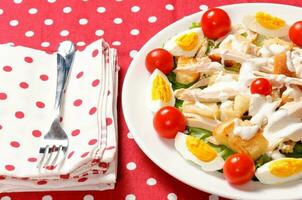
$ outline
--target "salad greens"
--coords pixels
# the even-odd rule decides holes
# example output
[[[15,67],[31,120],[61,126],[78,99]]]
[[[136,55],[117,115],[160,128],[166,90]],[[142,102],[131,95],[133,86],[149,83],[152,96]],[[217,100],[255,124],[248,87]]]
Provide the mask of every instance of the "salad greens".
[[[191,29],[201,27],[201,23],[199,22],[192,22],[191,26],[188,28]]]
[[[266,154],[263,154],[262,156],[258,158],[255,162],[255,167],[258,168],[260,167],[266,163],[272,160],[272,158]]]
[[[175,105],[173,105],[177,108],[181,108],[183,104],[183,100],[180,100],[176,98]]]
[[[295,145],[292,153],[288,153],[284,155],[287,157],[302,158],[302,143],[296,143]]]
[[[187,84],[183,84],[176,81],[176,75],[173,71],[171,72],[167,75],[168,80],[172,83],[172,86],[173,90],[184,88],[187,88],[193,85],[193,83]]]

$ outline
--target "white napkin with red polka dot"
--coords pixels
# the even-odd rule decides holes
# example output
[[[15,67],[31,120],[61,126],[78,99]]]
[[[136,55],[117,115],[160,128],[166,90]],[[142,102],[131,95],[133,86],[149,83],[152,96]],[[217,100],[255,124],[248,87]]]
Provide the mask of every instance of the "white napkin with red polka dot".
[[[118,70],[116,50],[111,48],[101,39],[87,46],[84,50],[76,52],[71,70],[69,79],[65,94],[64,109],[61,118],[61,123],[69,139],[69,146],[64,164],[60,169],[55,166],[50,167],[43,174],[37,167],[38,152],[43,137],[49,129],[53,119],[56,83],[56,53],[51,54],[41,51],[19,46],[0,45],[0,192],[50,190],[101,190],[113,188],[116,178],[117,154],[117,132],[116,115]]]

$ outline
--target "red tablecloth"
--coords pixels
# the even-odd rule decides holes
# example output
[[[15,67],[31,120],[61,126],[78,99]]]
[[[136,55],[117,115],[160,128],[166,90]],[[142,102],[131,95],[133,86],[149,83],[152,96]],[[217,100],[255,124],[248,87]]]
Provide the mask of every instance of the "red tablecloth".
[[[60,41],[68,39],[73,41],[81,48],[101,37],[118,49],[119,61],[121,68],[119,87],[120,95],[125,74],[133,56],[150,37],[169,24],[185,16],[206,8],[226,4],[245,2],[268,2],[289,4],[302,6],[302,1],[298,0],[291,1],[287,0],[254,1],[234,0],[196,0],[192,1],[178,0],[0,0],[0,43],[12,42],[17,45],[21,45],[50,51],[54,50]],[[74,192],[44,192],[0,194],[0,200],[15,200],[19,199],[42,200],[60,199],[87,200],[100,199],[151,200],[170,200],[183,199],[216,200],[220,197],[199,191],[188,186],[175,179],[163,171],[148,159],[138,147],[128,130],[123,117],[120,96],[119,98],[119,163],[117,184],[115,190],[102,192],[96,191]]]

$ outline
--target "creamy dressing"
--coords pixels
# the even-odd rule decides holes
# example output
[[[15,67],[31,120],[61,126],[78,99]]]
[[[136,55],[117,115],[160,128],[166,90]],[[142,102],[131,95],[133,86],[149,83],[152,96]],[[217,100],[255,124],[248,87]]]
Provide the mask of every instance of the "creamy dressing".
[[[234,122],[234,129],[233,131],[234,135],[240,136],[243,140],[249,140],[254,137],[257,132],[258,132],[259,128],[259,126],[258,125],[244,126],[240,126],[240,122],[239,119],[235,119]]]
[[[294,101],[300,101],[302,96],[302,92],[301,91],[296,85],[286,84],[286,90],[281,94],[284,96],[290,97],[294,99]]]
[[[297,116],[300,110],[291,110],[297,107],[299,105],[294,105],[290,106],[286,105],[281,107],[276,112],[276,109],[280,106],[281,100],[276,101],[272,101],[271,97],[266,97],[258,95],[251,95],[249,114],[252,115],[252,119],[250,121],[255,125],[261,126],[266,123],[263,133],[264,137],[268,140],[270,149],[272,149],[281,141],[285,138],[290,139],[294,141],[298,141],[302,139],[302,125],[301,121],[302,113]],[[300,105],[300,106],[302,110],[302,105]]]
[[[264,46],[257,52],[259,52],[261,56],[266,57],[271,57],[281,53],[287,50],[286,49],[286,48],[280,45],[276,44],[272,44],[268,46]]]
[[[270,118],[273,112],[277,109],[281,102],[281,100],[273,102],[271,97],[270,96],[266,96],[266,97],[261,95],[255,94],[256,95],[251,95],[250,104],[249,113],[252,117],[252,119],[250,121],[254,124],[261,126]]]
[[[268,154],[273,160],[282,159],[280,158],[285,158],[285,156],[278,151],[280,150],[273,150],[275,151],[268,152]]]

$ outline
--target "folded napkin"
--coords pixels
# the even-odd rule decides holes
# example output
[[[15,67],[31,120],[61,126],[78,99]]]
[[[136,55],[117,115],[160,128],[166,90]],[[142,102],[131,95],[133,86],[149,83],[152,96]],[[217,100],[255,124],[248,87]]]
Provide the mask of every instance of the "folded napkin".
[[[39,149],[44,136],[48,131],[53,120],[56,84],[56,65],[57,57],[56,53],[51,54],[41,51],[19,46],[0,45],[0,181],[0,192],[17,191],[58,190],[100,190],[113,188],[116,179],[117,155],[117,128],[116,124],[117,116],[116,110],[117,98],[118,68],[115,49],[111,49],[103,40],[98,40],[85,48],[82,52],[76,51],[65,93],[61,123],[70,140],[66,158],[61,168],[53,166],[41,171],[37,167]]]

